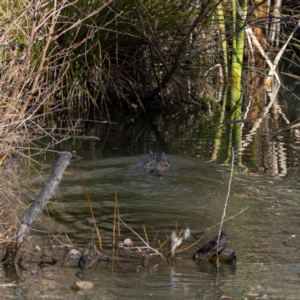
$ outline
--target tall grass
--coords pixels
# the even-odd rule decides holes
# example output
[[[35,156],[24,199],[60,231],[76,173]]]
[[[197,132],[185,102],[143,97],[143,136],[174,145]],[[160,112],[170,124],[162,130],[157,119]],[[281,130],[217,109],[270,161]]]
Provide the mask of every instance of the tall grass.
[[[105,2],[76,0],[72,2],[66,1],[55,1],[47,3],[35,0],[34,4],[25,2],[8,2],[2,8],[2,12],[5,17],[0,25],[0,56],[2,67],[0,86],[2,93],[2,114],[0,128],[0,134],[14,134],[21,128],[34,128],[33,133],[45,135],[44,126],[60,127],[59,118],[53,116],[58,112],[77,113],[77,119],[92,109],[102,118],[109,117],[108,106],[113,106],[117,111],[130,110],[145,111],[145,105],[168,106],[177,99],[187,100],[187,90],[181,81],[188,76],[197,77],[205,60],[198,55],[193,57],[188,54],[197,51],[202,54],[202,43],[211,44],[212,37],[203,31],[210,27],[217,4],[205,1],[199,5],[194,1],[149,1],[143,0],[114,2],[110,0]],[[76,127],[76,122],[70,115],[68,119],[70,127]],[[192,92],[197,95],[198,86]]]
[[[213,1],[176,1],[148,0],[92,1],[76,0],[72,2],[58,0],[47,3],[38,0],[32,3],[18,1],[8,2],[1,6],[2,20],[0,24],[1,96],[0,102],[1,111],[0,134],[17,142],[12,147],[36,140],[63,126],[66,120],[69,130],[78,128],[80,119],[86,119],[93,110],[93,117],[103,120],[109,119],[111,107],[117,113],[145,113],[150,116],[152,109],[171,109],[184,107],[185,111],[192,107],[207,107],[212,115],[218,109],[225,82],[231,84],[231,108],[236,110],[233,119],[240,119],[242,106],[241,77],[245,62],[244,47],[244,29],[246,25],[267,27],[269,34],[266,40],[277,43],[281,27],[271,25],[266,15],[253,18],[241,19],[239,10],[247,11],[244,1],[235,2]],[[269,9],[269,14],[276,12],[276,18],[280,16],[280,9],[277,4]],[[232,16],[232,7],[233,3],[239,3],[235,14],[239,21]],[[252,12],[260,9],[260,3],[248,8]],[[20,129],[27,130],[26,134],[20,134]],[[50,132],[44,128],[52,128]]]

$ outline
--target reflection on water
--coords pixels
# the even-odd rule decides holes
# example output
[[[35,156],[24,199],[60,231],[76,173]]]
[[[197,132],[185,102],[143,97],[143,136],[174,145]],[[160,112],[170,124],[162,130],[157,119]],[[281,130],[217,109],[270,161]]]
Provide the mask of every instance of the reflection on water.
[[[228,248],[237,248],[237,265],[221,265],[219,269],[209,263],[196,263],[192,260],[193,252],[200,247],[195,246],[179,255],[175,264],[161,263],[153,258],[146,267],[141,266],[141,254],[131,254],[123,250],[119,252],[119,263],[107,266],[103,263],[98,271],[86,270],[86,280],[92,280],[96,286],[87,294],[97,300],[100,293],[102,299],[142,298],[177,299],[220,299],[226,297],[236,299],[259,299],[259,297],[271,299],[299,299],[300,236],[290,240],[286,246],[281,243],[291,235],[299,231],[300,210],[299,205],[299,182],[292,179],[286,180],[236,174],[234,178],[227,211],[227,218],[250,206],[244,213],[225,223],[223,229],[229,233]],[[55,208],[61,212],[55,215],[57,221],[65,224],[69,228],[68,237],[75,239],[74,232],[80,247],[84,245],[87,228],[82,222],[89,216],[78,168],[84,177],[104,243],[104,254],[112,257],[112,230],[115,192],[117,191],[120,207],[121,218],[137,232],[144,237],[142,225],[146,226],[149,241],[155,238],[164,241],[176,225],[190,228],[193,233],[212,226],[220,221],[226,196],[229,173],[228,169],[216,164],[170,155],[172,170],[158,175],[145,173],[141,166],[148,156],[136,156],[93,160],[83,159],[78,162],[78,166],[71,165],[57,193]],[[136,245],[142,243],[129,230],[121,228],[121,240],[130,236]],[[202,245],[216,235],[217,228],[204,239]],[[66,282],[76,280],[75,275],[70,275]],[[84,293],[80,293],[76,299],[84,299]]]
[[[232,145],[236,152],[236,160],[243,167],[252,172],[282,178],[299,173],[299,128],[298,124],[291,125],[297,115],[289,113],[283,116],[268,114],[244,121],[238,121],[233,124],[226,122],[220,124],[220,119],[217,113],[209,118],[201,111],[192,115],[187,115],[181,118],[168,116],[155,118],[151,121],[140,118],[127,119],[112,117],[114,124],[101,124],[95,128],[94,123],[85,129],[86,135],[97,135],[101,141],[76,140],[68,141],[60,145],[62,150],[76,151],[81,157],[99,159],[105,157],[116,157],[138,155],[147,153],[151,150],[163,150],[174,155],[197,158],[216,161],[220,163],[229,162],[231,154]],[[242,137],[230,138],[233,125],[242,127]]]

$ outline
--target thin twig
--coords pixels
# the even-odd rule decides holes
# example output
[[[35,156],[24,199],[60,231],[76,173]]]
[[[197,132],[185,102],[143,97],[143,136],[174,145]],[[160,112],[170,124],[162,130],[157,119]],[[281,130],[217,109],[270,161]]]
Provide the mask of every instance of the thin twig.
[[[241,214],[249,208],[250,207],[247,207],[245,208],[236,214],[232,216],[229,217],[223,221],[223,223],[227,222],[229,220],[234,218],[240,214]],[[214,228],[218,226],[222,223],[222,221],[218,223],[209,228],[202,233],[209,231]]]
[[[296,237],[296,236],[300,234],[300,231],[296,232],[298,233],[293,234],[287,239],[284,241],[282,242],[285,244],[291,239]]]
[[[174,254],[177,254],[181,252],[185,251],[198,244],[206,235],[201,236],[198,240],[197,240],[193,243],[187,246],[183,247],[180,248],[175,251],[174,250]]]
[[[117,211],[118,203],[117,194],[117,190],[115,194],[114,207],[114,212],[113,227],[113,245],[115,245],[115,239],[116,225]]]
[[[78,165],[76,163],[78,170],[79,174],[83,184],[83,188],[85,192],[86,196],[86,197],[90,211],[91,215],[92,220],[93,218],[93,223],[98,239],[99,247],[102,252],[102,241],[100,233],[94,216],[93,209],[92,207],[90,198],[85,184],[84,179],[79,168],[78,169]]]
[[[159,245],[160,245],[158,249],[156,250],[161,250],[165,244],[169,241],[172,235],[172,232],[167,238],[165,241],[164,240],[162,244],[159,240]]]
[[[200,233],[204,235],[196,241],[190,245],[186,246],[180,248],[175,251],[176,254],[180,252],[187,250],[193,246],[199,243],[199,241],[201,241],[210,230],[220,225],[222,223],[220,222],[207,229],[203,231]],[[247,207],[245,208],[236,214],[232,216],[229,217],[222,222],[224,223],[228,221],[228,220],[232,219],[241,214],[249,208],[250,207]],[[201,234],[199,233],[195,235],[198,236],[196,235]],[[196,236],[194,235],[193,235],[194,237]]]
[[[230,194],[232,181],[233,176],[234,160],[234,149],[232,146],[232,152],[231,169],[230,178],[229,180],[227,196],[225,201],[225,205],[224,206],[222,218],[220,223],[219,234],[219,238],[221,233],[221,232],[224,221],[225,220],[226,212],[227,207]],[[218,237],[218,241],[219,243],[219,239]]]
[[[234,149],[232,146],[232,150],[231,169],[230,177],[228,185],[228,190],[227,194],[223,211],[222,219],[221,220],[219,230],[217,242],[217,266],[219,266],[219,259],[218,254],[219,242],[221,234],[223,224],[225,219],[226,213],[226,211],[230,194],[232,181],[233,176],[234,160]]]
[[[144,234],[146,239],[147,245],[148,243],[148,236],[146,230],[145,225],[143,225]]]
[[[147,247],[149,249],[150,249],[156,253],[161,256],[162,259],[164,259],[163,255],[157,250],[153,248],[150,246],[149,245],[142,237],[129,226],[121,219],[120,220],[122,224],[133,232]]]

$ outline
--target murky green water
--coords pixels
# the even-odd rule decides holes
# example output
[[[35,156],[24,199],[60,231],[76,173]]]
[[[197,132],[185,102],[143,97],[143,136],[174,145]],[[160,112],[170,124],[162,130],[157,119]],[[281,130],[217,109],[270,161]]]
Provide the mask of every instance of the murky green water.
[[[228,249],[237,248],[237,265],[222,264],[218,270],[212,263],[195,263],[192,259],[193,254],[198,248],[217,234],[218,227],[214,228],[203,241],[178,255],[176,262],[169,264],[152,256],[145,267],[142,263],[142,254],[121,250],[114,253],[115,263],[102,262],[97,270],[91,267],[84,271],[85,279],[94,282],[94,289],[75,293],[69,288],[77,278],[76,274],[79,270],[77,264],[61,264],[64,253],[62,249],[51,250],[49,244],[74,243],[80,251],[91,242],[97,244],[96,236],[84,222],[90,215],[81,175],[88,192],[103,241],[103,257],[113,257],[112,238],[115,196],[117,191],[121,218],[135,231],[145,239],[143,224],[150,242],[163,242],[175,227],[189,227],[194,234],[220,222],[227,193],[230,171],[228,166],[205,161],[214,158],[225,161],[229,152],[225,130],[218,142],[214,126],[206,127],[190,119],[184,124],[171,121],[159,123],[157,129],[163,134],[162,138],[152,132],[153,127],[146,129],[145,124],[136,124],[119,132],[120,124],[109,129],[104,126],[99,129],[100,142],[74,140],[60,145],[60,150],[76,151],[79,158],[69,166],[53,200],[37,226],[40,231],[35,231],[29,248],[34,249],[36,243],[60,261],[57,265],[44,270],[44,276],[34,273],[36,266],[20,274],[19,286],[10,290],[0,288],[7,299],[35,299],[39,298],[58,299],[146,299],[150,298],[165,299],[299,299],[300,289],[300,235],[290,240],[284,246],[283,241],[300,230],[300,199],[298,135],[296,130],[281,136],[282,142],[269,138],[279,130],[271,125],[263,127],[250,137],[246,132],[243,147],[239,153],[245,168],[235,168],[226,217],[234,216],[248,207],[246,211],[225,223],[222,228],[229,233]],[[148,156],[149,149],[167,150],[172,169],[160,175],[144,173],[143,166]],[[121,225],[121,235],[117,242],[130,237],[135,245],[142,246],[142,241],[128,229]],[[40,179],[47,179],[51,168],[41,176],[31,176],[26,179],[40,190]],[[168,247],[164,246],[163,256],[168,256]],[[185,241],[184,246],[193,242]],[[4,277],[0,283],[6,282]]]
[[[281,179],[235,173],[226,215],[232,216],[249,206],[246,211],[225,223],[223,227],[229,234],[229,248],[236,248],[238,260],[236,265],[222,264],[219,269],[209,263],[195,263],[192,259],[193,253],[200,246],[195,246],[178,255],[176,263],[171,264],[164,262],[159,264],[157,259],[151,258],[145,268],[141,264],[143,255],[122,250],[119,253],[119,261],[113,265],[103,262],[98,270],[91,268],[85,271],[85,279],[93,281],[95,286],[92,290],[73,294],[68,287],[76,280],[76,264],[73,268],[56,266],[45,270],[44,280],[36,275],[26,276],[32,281],[36,280],[39,284],[47,279],[51,281],[54,287],[44,292],[57,298],[94,299],[152,299],[299,299],[300,289],[300,236],[290,240],[286,245],[282,244],[290,235],[299,231],[300,225],[300,185],[297,178]],[[91,239],[91,233],[86,237],[89,230],[83,223],[84,219],[90,216],[79,172],[84,178],[103,240],[103,254],[112,257],[112,231],[115,193],[118,192],[121,218],[133,229],[144,237],[142,225],[146,226],[149,240],[159,239],[163,241],[172,231],[177,223],[179,227],[188,226],[192,232],[198,232],[220,222],[226,197],[230,171],[227,167],[195,159],[169,155],[172,169],[159,176],[145,173],[142,167],[148,155],[97,159],[85,158],[69,166],[64,179],[60,186],[51,210],[57,222],[63,224],[63,231],[54,233],[60,237],[52,242],[56,243],[67,234],[71,241],[76,240],[80,249]],[[121,240],[130,236],[136,245],[142,245],[141,241],[128,229],[121,227]],[[35,288],[26,289],[28,299],[33,297]],[[217,228],[206,237],[205,242],[215,236],[217,232]]]

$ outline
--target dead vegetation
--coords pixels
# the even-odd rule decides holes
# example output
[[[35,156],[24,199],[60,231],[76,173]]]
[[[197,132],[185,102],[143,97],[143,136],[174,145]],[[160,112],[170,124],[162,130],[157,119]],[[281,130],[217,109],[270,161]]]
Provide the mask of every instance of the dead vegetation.
[[[214,11],[222,1],[204,1],[202,6],[198,7],[194,1],[188,1],[185,5],[163,1],[150,9],[165,22],[157,22],[147,15],[148,8],[144,11],[136,10],[134,0],[127,11],[113,5],[113,1],[109,0],[101,6],[81,1],[54,1],[46,5],[41,1],[30,3],[6,2],[1,25],[0,47],[1,67],[0,88],[1,92],[0,109],[1,113],[0,132],[1,139],[0,152],[1,177],[2,177],[0,214],[3,218],[0,237],[2,244],[11,243],[14,249],[18,248],[15,238],[20,227],[19,213],[25,210],[18,174],[20,173],[15,164],[23,159],[30,161],[33,157],[53,148],[71,136],[81,134],[82,126],[81,121],[86,118],[88,112],[94,111],[95,115],[100,116],[100,122],[109,122],[109,109],[119,107],[132,113],[146,112],[145,103],[150,102],[149,107],[172,107],[176,101],[187,109],[209,103],[218,105],[221,99],[219,91],[223,89],[224,74],[220,63],[225,56],[211,52],[214,47],[221,53],[221,45],[226,40],[230,40],[236,32],[231,29],[223,34],[219,34],[220,24],[214,24]],[[143,230],[144,236],[132,230],[126,221],[120,219],[119,207],[116,200],[114,215],[113,245],[115,246],[112,257],[101,255],[102,246],[100,234],[90,205],[92,217],[98,240],[98,246],[95,251],[95,243],[86,247],[94,253],[92,263],[98,265],[102,260],[115,263],[119,257],[114,250],[123,247],[124,251],[138,250],[142,254],[144,262],[155,256],[164,261],[173,262],[179,254],[193,247],[202,240],[202,237],[187,245],[182,245],[189,237],[188,229],[174,229],[161,243],[157,238],[150,243],[145,227]],[[85,256],[91,256],[90,252],[76,249],[76,244],[61,242],[61,249],[67,253],[62,261],[68,256],[77,258],[79,269],[83,268]],[[121,223],[140,239],[142,246],[128,245],[129,240],[122,242],[123,246],[117,248],[117,242],[121,237]],[[38,268],[53,264],[56,260],[52,257],[45,259],[41,256],[37,261]],[[278,57],[270,67],[272,77],[288,42],[284,42]],[[175,17],[183,22],[173,27],[168,26]],[[219,237],[225,218],[227,200],[219,231]],[[296,23],[293,34],[300,25]],[[23,225],[33,225],[23,220]],[[20,262],[24,261],[23,254],[19,258]],[[247,32],[255,40],[248,27]],[[131,19],[134,11],[137,18]],[[268,59],[263,51],[263,58]],[[159,31],[155,32],[157,23]],[[16,253],[12,253],[12,261]]]

